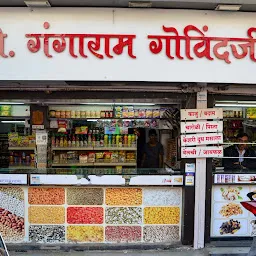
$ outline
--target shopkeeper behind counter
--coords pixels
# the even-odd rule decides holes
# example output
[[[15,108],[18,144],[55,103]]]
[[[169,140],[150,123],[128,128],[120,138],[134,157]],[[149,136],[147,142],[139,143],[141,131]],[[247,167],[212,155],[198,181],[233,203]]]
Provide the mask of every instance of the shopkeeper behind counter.
[[[247,143],[249,142],[249,136],[245,133],[239,133],[237,136],[237,142],[242,144],[233,145],[229,147],[224,150],[224,157],[234,157],[232,158],[224,158],[223,161],[223,166],[224,166],[226,170],[239,169],[256,169],[256,158],[252,159],[248,158],[249,157],[256,157],[256,155],[255,151],[246,144]]]
[[[158,140],[156,130],[152,129],[150,130],[149,131],[149,142],[145,144],[143,152],[142,167],[143,168],[145,168],[150,169],[149,173],[157,173],[157,170],[155,169],[162,168],[163,168],[163,157],[164,153],[163,146]]]

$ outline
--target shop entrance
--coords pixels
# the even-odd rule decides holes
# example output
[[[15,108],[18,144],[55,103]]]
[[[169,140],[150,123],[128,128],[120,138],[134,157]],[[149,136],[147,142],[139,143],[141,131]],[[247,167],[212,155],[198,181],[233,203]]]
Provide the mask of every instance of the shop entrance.
[[[1,169],[3,174],[27,175],[28,183],[20,178],[15,187],[0,186],[1,193],[8,198],[10,192],[22,211],[17,212],[9,205],[2,203],[1,208],[16,216],[23,223],[12,238],[6,238],[8,242],[20,242],[63,243],[67,242],[96,243],[154,243],[158,244],[169,243],[180,243],[182,238],[183,214],[183,179],[180,155],[179,138],[179,111],[185,101],[181,99],[169,98],[154,99],[150,98],[141,99],[121,98],[114,99],[80,99],[70,100],[56,99],[38,100],[37,104],[28,100],[4,100],[0,117],[5,151],[0,155],[6,157]],[[10,228],[0,223],[0,232],[6,234]],[[24,211],[28,211],[28,218],[25,217]],[[154,166],[146,165],[149,160]],[[19,112],[23,108],[26,114]],[[48,136],[45,143],[43,136]],[[25,104],[14,105],[13,102]],[[38,211],[44,209],[43,215]]]

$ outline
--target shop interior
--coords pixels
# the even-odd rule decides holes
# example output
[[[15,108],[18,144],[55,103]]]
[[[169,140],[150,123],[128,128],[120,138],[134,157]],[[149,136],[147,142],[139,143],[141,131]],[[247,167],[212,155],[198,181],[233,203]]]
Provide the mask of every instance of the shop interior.
[[[256,101],[247,101],[239,100],[241,101],[223,100],[216,100],[214,106],[215,107],[223,109],[223,136],[224,145],[223,143],[224,150],[232,145],[238,145],[242,143],[237,139],[238,134],[244,133],[248,135],[248,142],[244,143],[250,148],[256,152]],[[223,165],[223,159],[214,159],[213,163],[217,170],[222,170],[224,166]],[[239,169],[235,171],[240,171],[243,169]],[[225,153],[224,156],[225,159]]]
[[[68,104],[60,104],[55,102],[44,104],[44,123],[37,122],[40,118],[40,111],[33,110],[29,102],[13,100],[0,102],[0,168],[8,168],[9,171],[30,170],[45,168],[55,173],[65,173],[80,170],[89,174],[158,174],[169,173],[180,169],[179,130],[179,122],[181,103],[173,101],[161,103],[152,101],[139,102],[116,100],[99,100]],[[46,132],[47,136],[47,145],[44,149],[36,145],[36,131]],[[155,166],[149,168],[145,162],[148,156],[147,154],[156,155]],[[147,147],[147,143],[152,144],[151,137],[155,139],[154,143],[160,145],[157,150],[150,151],[151,147]]]

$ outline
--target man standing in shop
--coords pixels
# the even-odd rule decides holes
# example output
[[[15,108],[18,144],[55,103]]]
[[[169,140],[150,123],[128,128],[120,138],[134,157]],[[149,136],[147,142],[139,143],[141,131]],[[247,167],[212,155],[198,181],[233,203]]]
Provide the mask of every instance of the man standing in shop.
[[[152,129],[150,130],[149,131],[149,141],[144,147],[142,162],[141,166],[144,168],[150,169],[149,173],[156,173],[158,168],[163,168],[163,157],[164,153],[163,146],[158,140],[156,130]]]
[[[256,157],[256,153],[255,152],[252,148],[248,147],[247,143],[249,142],[249,136],[245,133],[239,133],[237,137],[237,142],[241,144],[239,144],[230,146],[224,150],[224,157],[233,157],[231,158],[224,158],[223,161],[223,165],[227,170],[238,169],[256,169],[256,159],[250,159],[250,157]]]

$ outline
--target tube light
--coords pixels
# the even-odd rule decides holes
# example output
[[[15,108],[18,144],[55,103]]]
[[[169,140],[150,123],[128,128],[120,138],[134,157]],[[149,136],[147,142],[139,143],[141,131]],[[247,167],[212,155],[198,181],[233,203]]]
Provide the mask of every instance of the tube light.
[[[97,122],[99,120],[95,119],[87,119],[88,122]]]
[[[218,107],[256,107],[256,104],[230,104],[216,103],[215,106]]]
[[[239,11],[241,9],[242,5],[238,5],[226,4],[220,4],[214,9],[217,11]]]
[[[132,8],[148,8],[152,7],[152,2],[148,1],[149,2],[141,1],[130,1],[128,6]]]
[[[1,121],[1,123],[10,123],[8,124],[17,123],[24,123],[25,125],[25,121],[19,121],[9,120],[11,121],[7,120],[9,121]]]
[[[0,105],[24,105],[24,103],[18,102],[0,102]]]
[[[24,2],[27,6],[28,7],[36,8],[37,7],[51,7],[51,3],[50,5],[49,1],[41,0],[27,0],[29,1],[24,1]]]

